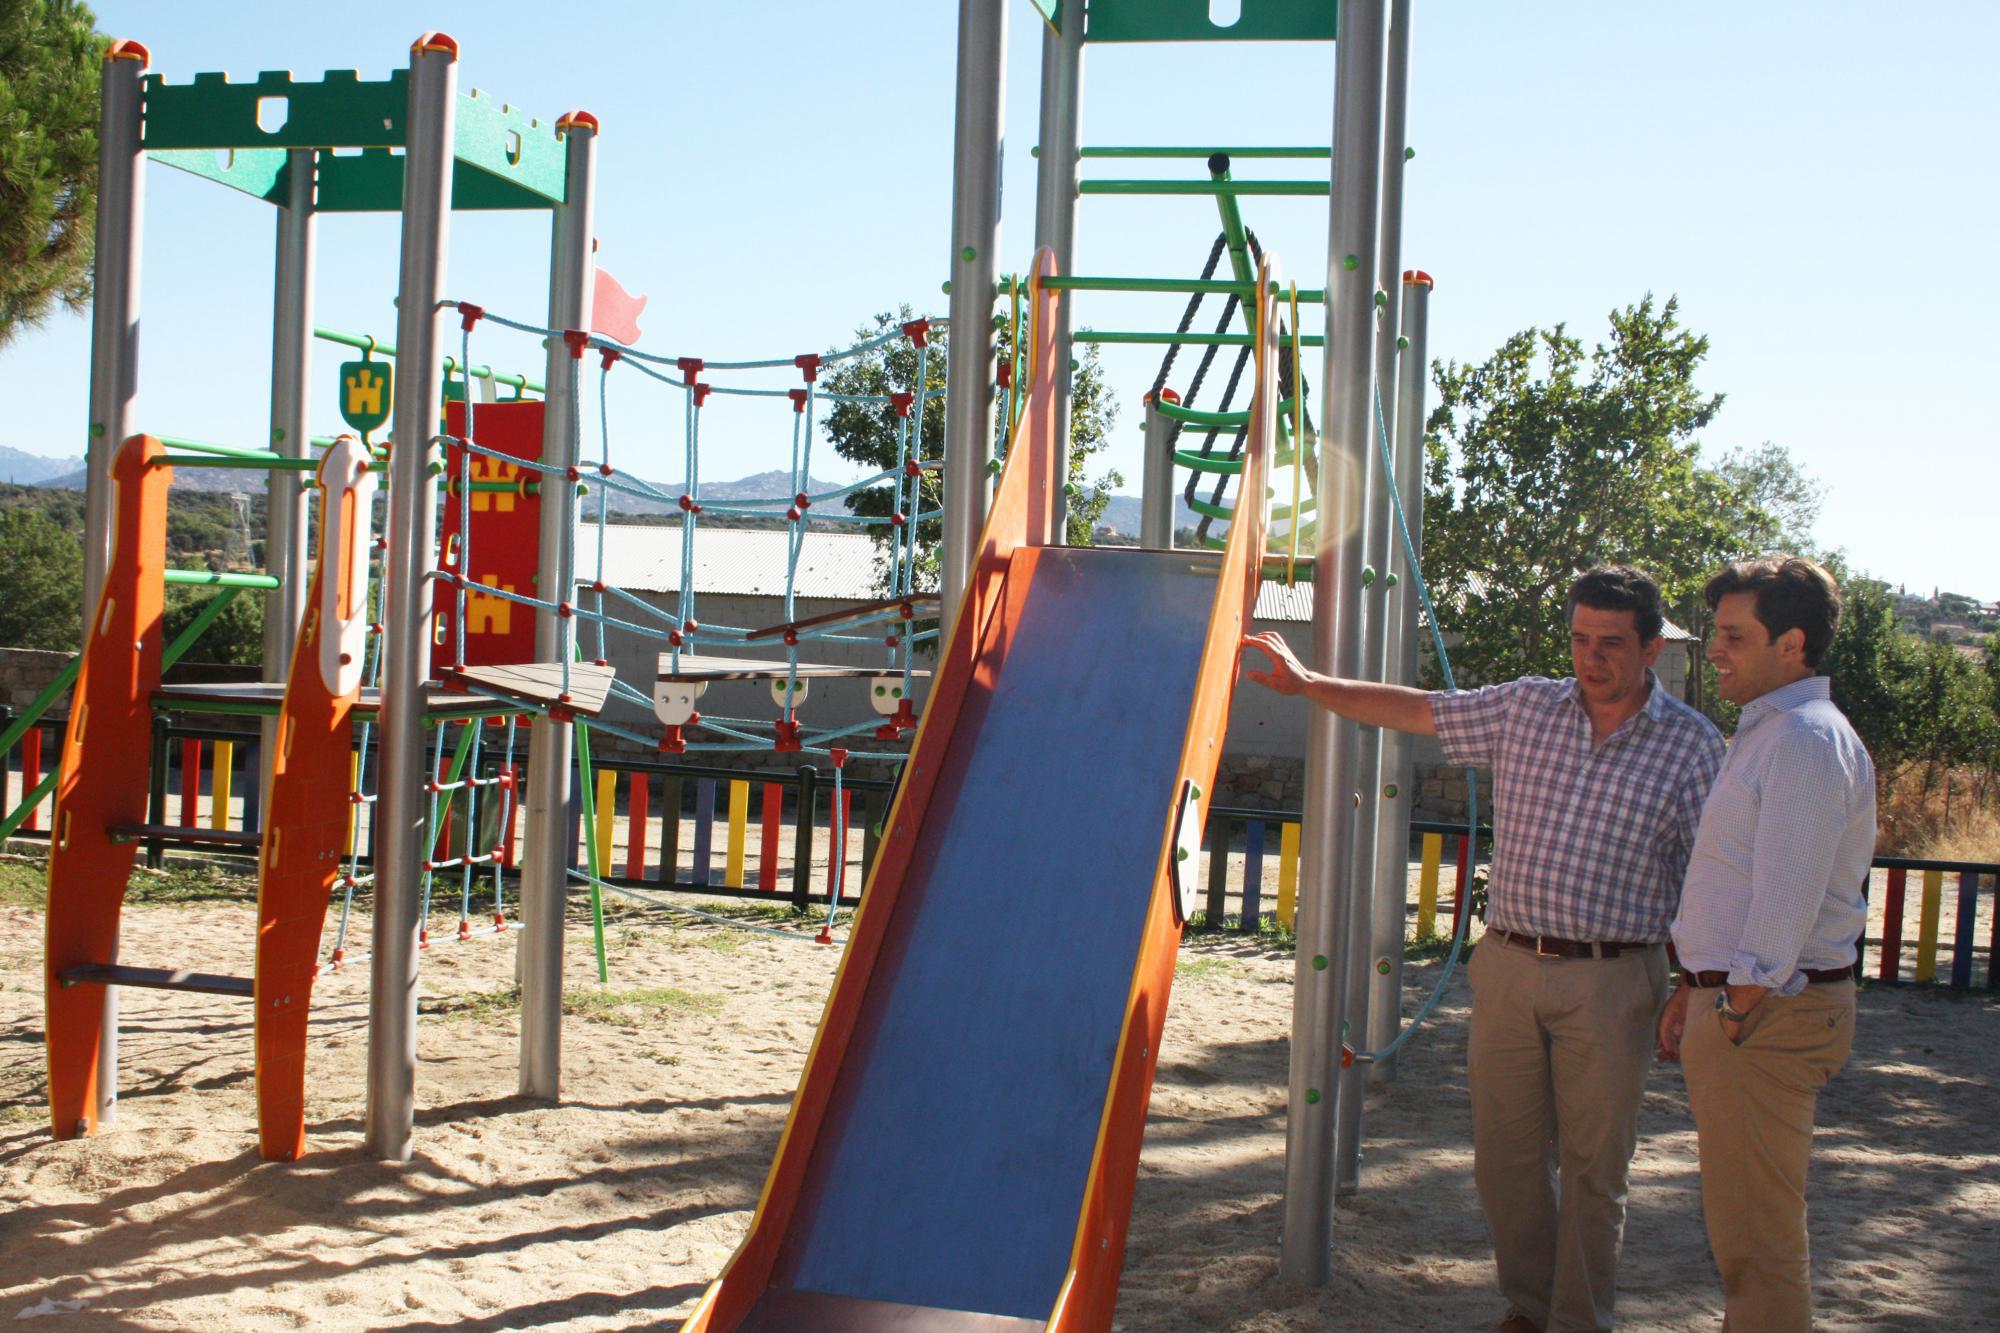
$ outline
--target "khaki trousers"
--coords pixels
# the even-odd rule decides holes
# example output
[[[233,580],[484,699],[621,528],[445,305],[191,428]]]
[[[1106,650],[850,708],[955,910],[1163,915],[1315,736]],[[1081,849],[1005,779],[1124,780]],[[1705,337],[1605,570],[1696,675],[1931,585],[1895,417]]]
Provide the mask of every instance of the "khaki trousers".
[[[1638,1111],[1655,1044],[1655,1024],[1669,987],[1664,945],[1607,959],[1554,959],[1490,938],[1477,947],[1468,971],[1474,995],[1469,1050],[1469,1077],[1474,1119],[1475,1178],[1494,1247],[1500,1286],[1509,1304],[1551,1333],[1612,1327],[1618,1257],[1624,1225],[1629,1167],[1636,1146]]]
[[[1847,1061],[1854,1035],[1855,987],[1851,981],[1813,984],[1795,996],[1768,996],[1750,1014],[1735,1044],[1723,1035],[1712,989],[1696,989],[1690,998],[1681,1059],[1698,1137],[1704,1213],[1711,1249],[1725,1289],[1725,1327],[1741,1333],[1804,1333],[1812,1324],[1806,1198],[1807,1172],[1818,1091]]]

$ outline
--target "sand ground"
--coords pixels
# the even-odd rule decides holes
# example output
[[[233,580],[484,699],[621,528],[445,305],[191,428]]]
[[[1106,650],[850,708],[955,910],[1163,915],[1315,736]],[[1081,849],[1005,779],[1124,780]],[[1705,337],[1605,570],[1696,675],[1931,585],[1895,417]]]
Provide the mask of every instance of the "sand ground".
[[[42,1102],[40,912],[0,906],[0,1320],[38,1317],[48,1329],[620,1328],[650,1326],[687,1310],[745,1230],[836,963],[836,950],[649,914],[612,923],[610,988],[594,985],[587,928],[573,924],[567,947],[576,1000],[565,1026],[563,1104],[534,1104],[515,1097],[519,1016],[508,997],[513,949],[505,939],[441,943],[424,958],[416,1157],[400,1167],[363,1156],[366,969],[330,975],[317,990],[307,1118],[315,1152],[299,1165],[260,1164],[255,1157],[248,1012],[226,998],[133,991],[126,1000],[119,1123],[91,1141],[52,1142]],[[1118,1319],[1129,1330],[1473,1329],[1500,1313],[1471,1175],[1464,1060],[1467,990],[1455,977],[1434,1026],[1407,1050],[1395,1085],[1370,1095],[1361,1193],[1340,1205],[1334,1282],[1314,1291],[1278,1279],[1291,958],[1262,938],[1197,935],[1182,953],[1146,1141]],[[2000,1003],[1991,995],[1875,986],[1864,991],[1855,1057],[1822,1098],[1811,1189],[1817,1287],[1823,1328],[2000,1329]],[[1648,1090],[1620,1290],[1625,1328],[1714,1330],[1721,1304],[1700,1227],[1693,1135],[1678,1071],[1658,1068]],[[214,902],[128,909],[125,958],[247,969],[252,914],[242,903]],[[1409,969],[1412,1005],[1438,975],[1432,962]]]

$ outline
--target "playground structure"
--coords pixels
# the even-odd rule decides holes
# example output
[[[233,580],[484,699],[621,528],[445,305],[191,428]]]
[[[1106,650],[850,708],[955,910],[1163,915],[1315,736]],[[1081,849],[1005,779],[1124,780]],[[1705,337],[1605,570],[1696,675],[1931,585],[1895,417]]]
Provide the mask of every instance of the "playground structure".
[[[902,702],[879,728],[901,735],[910,722],[915,586],[833,622],[704,628],[690,603],[644,628],[607,610],[614,591],[573,568],[577,484],[635,486],[610,460],[581,460],[584,357],[632,365],[684,392],[689,426],[682,542],[691,543],[701,509],[697,443],[707,370],[758,368],[652,357],[593,334],[592,187],[597,121],[575,111],[554,132],[456,87],[457,45],[432,33],[389,81],[200,78],[180,89],[146,75],[144,48],[120,42],[106,54],[89,530],[118,540],[87,552],[87,599],[96,610],[65,749],[51,868],[51,1102],[57,1134],[85,1133],[114,1114],[118,988],[193,988],[191,968],[128,968],[117,959],[115,914],[137,843],[181,836],[145,825],[97,752],[107,717],[129,741],[158,697],[158,594],[167,577],[155,538],[168,463],[222,460],[273,471],[270,577],[266,670],[289,673],[267,732],[259,921],[271,923],[273,970],[227,988],[257,1002],[259,1094],[266,1156],[296,1156],[304,1137],[287,1088],[303,1075],[304,1019],[326,898],[337,887],[352,777],[324,740],[372,710],[383,741],[372,813],[379,835],[371,964],[368,1149],[407,1159],[413,1131],[416,968],[424,893],[441,869],[468,877],[493,849],[436,854],[439,796],[483,779],[426,768],[426,733],[456,719],[475,748],[489,719],[529,719],[526,788],[495,781],[501,802],[521,801],[522,1093],[559,1094],[565,817],[581,723],[618,690],[579,628],[650,630],[668,645],[649,701],[675,753],[706,681],[749,673],[772,681],[779,714],[767,738],[738,719],[706,720],[715,744],[821,750],[841,766],[842,731],[800,728],[801,639],[892,625],[881,679],[901,679]],[[988,330],[999,292],[1027,299],[1031,354],[1002,377],[988,339],[951,357],[941,460],[907,432],[902,472],[944,471],[943,656],[908,769],[846,958],[753,1234],[696,1316],[696,1327],[758,1326],[872,1279],[844,1258],[822,1273],[815,1236],[860,1205],[835,1182],[853,1098],[884,1106],[907,1084],[870,1035],[907,1020],[915,925],[933,901],[934,859],[973,830],[954,804],[994,776],[981,708],[1032,734],[1034,691],[1070,687],[1038,616],[1100,615],[1113,654],[1183,653],[1188,683],[1162,711],[1186,720],[1144,749],[1123,859],[1106,873],[1129,896],[1103,959],[1077,971],[1106,989],[1078,1020],[1115,1038],[1095,1090],[1067,1085],[1038,1107],[1085,1114],[1097,1128],[1075,1171],[1040,1191],[1036,1227],[1078,1202],[1055,1284],[1045,1254],[1010,1292],[951,1290],[947,1224],[926,1256],[892,1263],[903,1296],[855,1296],[936,1311],[977,1295],[1036,1323],[1087,1328],[1108,1322],[1172,956],[1193,890],[1176,869],[1199,837],[1242,621],[1264,570],[1315,579],[1315,632],[1339,675],[1385,669],[1393,620],[1414,655],[1415,605],[1388,538],[1388,410],[1399,448],[1413,450],[1420,412],[1378,385],[1378,368],[1421,353],[1425,281],[1410,281],[1401,346],[1396,335],[1398,192],[1379,187],[1403,150],[1382,151],[1385,50],[1399,142],[1402,48],[1389,43],[1384,0],[1341,9],[1331,257],[1324,289],[1280,289],[1236,215],[1241,195],[1330,193],[1233,178],[1229,157],[1329,157],[1328,150],[1098,150],[1102,156],[1204,158],[1207,182],[1078,182],[1083,15],[1046,7],[1037,262],[1026,284],[997,283],[999,4],[965,0],[962,24],[950,328]],[[277,203],[279,247],[272,449],[168,451],[135,431],[137,225],[146,152]],[[1311,731],[1299,894],[1299,959],[1284,1267],[1291,1276],[1324,1281],[1330,1260],[1336,1119],[1358,1147],[1361,1063],[1338,1069],[1344,1012],[1360,1012],[1370,988],[1369,893],[1337,894],[1339,882],[1376,883],[1375,845],[1396,844],[1394,934],[1401,943],[1401,840],[1357,823],[1340,791],[1387,792],[1351,725],[1322,716]],[[1235,506],[1205,500],[1230,527],[1221,555],[1165,554],[1059,553],[1070,343],[1085,339],[1241,347],[1256,367],[1247,409],[1185,407],[1157,385],[1148,420],[1237,432],[1240,449],[1148,453],[1146,511],[1156,534],[1172,461],[1239,484]],[[314,215],[389,206],[404,218],[391,448],[345,445],[323,483],[321,572],[338,571],[330,592],[305,589],[306,360]],[[1221,210],[1229,279],[1100,279],[1070,273],[1079,194],[1210,193]],[[548,209],[554,220],[547,320],[512,321],[442,291],[442,252],[452,207]],[[483,318],[545,340],[539,452],[508,451],[482,436],[469,336]],[[1116,336],[1072,329],[1067,293],[1094,289],[1224,295],[1249,331]],[[1096,0],[1089,40],[1335,37],[1317,6],[1277,7],[1220,35],[1186,6]],[[504,490],[536,504],[538,594],[478,582],[473,501]],[[534,610],[530,667],[469,661],[466,624],[477,598]],[[388,480],[378,636],[356,612],[371,536],[353,489],[379,469]],[[997,489],[988,486],[996,386],[1019,384],[1018,433]],[[818,356],[797,358],[795,476],[807,477]],[[787,657],[748,665],[696,651],[702,631],[726,641],[776,633]],[[1265,476],[1282,461],[1294,470],[1281,553],[1264,547]],[[1201,610],[1172,636],[1104,613],[1155,597]],[[1300,351],[1325,346],[1323,435],[1307,432]],[[441,316],[460,321],[458,416],[447,421]],[[1297,311],[1320,300],[1330,312],[1323,340],[1301,333]],[[785,510],[796,542],[816,501],[801,488]],[[259,102],[286,99],[291,118],[274,131],[257,124]],[[1389,1029],[1397,1028],[1398,979],[1376,982]],[[896,511],[913,539],[917,487]],[[294,834],[276,812],[312,811]],[[1021,1120],[988,1121],[989,1145]],[[1413,451],[1395,470],[1414,489]],[[920,424],[921,403],[888,406]],[[996,1075],[967,1069],[968,1092]]]

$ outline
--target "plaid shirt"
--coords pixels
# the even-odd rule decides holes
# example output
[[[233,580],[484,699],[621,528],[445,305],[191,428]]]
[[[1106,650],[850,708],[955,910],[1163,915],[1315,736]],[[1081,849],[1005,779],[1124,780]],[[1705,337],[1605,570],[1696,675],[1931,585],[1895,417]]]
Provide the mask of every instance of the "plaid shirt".
[[[1448,763],[1491,767],[1494,774],[1494,849],[1486,920],[1489,928],[1591,942],[1667,940],[1703,804],[1722,762],[1725,746],[1717,729],[1692,708],[1669,696],[1649,670],[1649,691],[1644,707],[1598,747],[1575,680],[1531,677],[1471,691],[1432,692],[1430,710]]]

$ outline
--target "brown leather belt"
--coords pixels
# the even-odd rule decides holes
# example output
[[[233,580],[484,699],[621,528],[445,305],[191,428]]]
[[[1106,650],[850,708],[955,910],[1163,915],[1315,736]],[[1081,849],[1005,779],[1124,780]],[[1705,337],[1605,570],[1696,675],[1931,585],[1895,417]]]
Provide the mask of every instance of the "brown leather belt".
[[[1582,942],[1547,936],[1532,936],[1496,929],[1486,932],[1511,945],[1528,950],[1545,957],[1578,958],[1614,958],[1626,953],[1642,951],[1656,946],[1643,942]]]
[[[1710,970],[1696,971],[1682,969],[1680,975],[1683,983],[1694,987],[1710,989],[1722,988],[1729,984],[1727,970]],[[1833,969],[1799,969],[1810,985],[1852,980],[1856,977],[1852,966]]]

